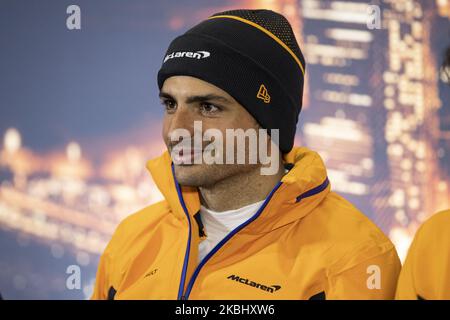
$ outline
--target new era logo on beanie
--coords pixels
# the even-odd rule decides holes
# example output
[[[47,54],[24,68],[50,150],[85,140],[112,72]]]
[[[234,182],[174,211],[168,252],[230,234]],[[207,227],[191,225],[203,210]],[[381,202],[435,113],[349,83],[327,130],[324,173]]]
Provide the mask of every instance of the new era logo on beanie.
[[[264,129],[279,129],[279,148],[284,154],[292,150],[298,117],[302,107],[305,61],[289,23],[281,14],[268,10],[233,10],[215,14],[172,41],[165,55],[162,66],[158,73],[158,85],[160,89],[167,78],[177,75],[185,75],[195,77],[210,83],[226,91],[254,117]]]
[[[266,88],[262,83],[259,89],[257,94],[257,98],[261,99],[266,103],[270,103],[270,96]]]

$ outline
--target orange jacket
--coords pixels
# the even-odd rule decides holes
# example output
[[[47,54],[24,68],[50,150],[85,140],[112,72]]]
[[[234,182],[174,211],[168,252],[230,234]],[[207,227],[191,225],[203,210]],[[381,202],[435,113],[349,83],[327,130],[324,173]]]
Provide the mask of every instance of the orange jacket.
[[[120,224],[100,259],[94,291],[93,299],[306,299],[314,298],[339,299],[394,299],[396,282],[400,269],[400,264],[395,248],[388,238],[366,217],[342,197],[331,191],[325,167],[318,154],[305,148],[294,148],[283,160],[294,165],[268,196],[262,206],[254,216],[231,232],[198,264],[198,243],[205,238],[198,213],[200,206],[197,188],[179,186],[174,179],[170,157],[167,152],[158,158],[149,161],[147,167],[166,200],[147,207],[128,217]]]
[[[423,224],[417,232],[412,243],[399,278],[396,298],[401,300],[412,299],[428,299],[433,300],[450,299],[450,210],[448,210],[434,215]]]

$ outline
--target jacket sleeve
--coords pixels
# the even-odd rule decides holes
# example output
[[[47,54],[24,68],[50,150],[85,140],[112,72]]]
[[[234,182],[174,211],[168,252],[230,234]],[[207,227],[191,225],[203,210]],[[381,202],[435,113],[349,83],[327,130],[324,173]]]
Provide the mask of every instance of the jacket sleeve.
[[[414,254],[410,248],[409,253],[404,264],[400,274],[397,286],[396,297],[397,300],[417,300],[419,296],[418,295],[414,283],[414,277],[413,266]]]
[[[333,299],[356,300],[389,300],[394,299],[397,281],[401,266],[395,247],[391,244],[391,248],[384,252],[358,259],[355,259],[360,261],[351,265],[334,274],[328,275],[328,290],[326,290],[326,299],[335,300]]]
[[[401,300],[442,299],[449,299],[450,295],[450,291],[448,285],[450,277],[450,250],[449,246],[450,242],[450,237],[447,230],[450,220],[450,211],[447,219],[445,214],[436,214],[424,223],[417,231],[411,244],[399,278],[396,295],[396,299]]]
[[[109,260],[107,256],[109,252],[105,252],[101,255],[97,271],[96,276],[93,294],[91,297],[91,300],[107,300],[107,295],[109,283],[108,278],[108,260]]]
[[[114,281],[114,270],[117,268],[116,263],[117,263],[114,258],[121,242],[123,242],[123,232],[125,221],[122,221],[116,229],[112,237],[100,258],[99,264],[97,270],[93,293],[90,300],[103,300],[110,299],[110,291]]]

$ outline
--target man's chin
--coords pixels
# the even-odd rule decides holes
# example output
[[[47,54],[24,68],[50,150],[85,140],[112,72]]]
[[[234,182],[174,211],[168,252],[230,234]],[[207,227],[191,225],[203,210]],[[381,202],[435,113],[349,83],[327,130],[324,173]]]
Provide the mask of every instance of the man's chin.
[[[179,184],[185,186],[190,186],[197,187],[202,186],[205,182],[203,181],[205,177],[204,171],[202,165],[194,164],[174,164],[175,176]]]

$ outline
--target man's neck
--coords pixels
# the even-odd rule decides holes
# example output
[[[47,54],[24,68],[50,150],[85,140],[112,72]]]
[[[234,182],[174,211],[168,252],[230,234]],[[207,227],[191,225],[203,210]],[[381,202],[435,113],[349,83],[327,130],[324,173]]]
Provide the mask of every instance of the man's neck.
[[[282,164],[276,175],[261,175],[259,166],[244,173],[239,173],[221,181],[210,187],[199,187],[201,203],[205,207],[218,212],[237,209],[241,208],[245,206],[265,199],[284,175],[284,168]]]

